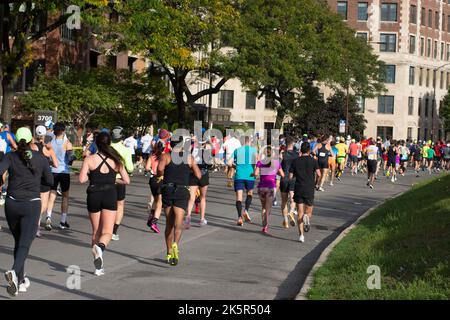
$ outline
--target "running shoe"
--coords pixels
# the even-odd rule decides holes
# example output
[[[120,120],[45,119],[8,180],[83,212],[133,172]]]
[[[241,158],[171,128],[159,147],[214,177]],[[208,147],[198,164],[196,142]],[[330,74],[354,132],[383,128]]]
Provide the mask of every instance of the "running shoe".
[[[172,266],[176,266],[178,264],[179,260],[179,251],[177,243],[173,243],[172,246],[172,253],[173,251],[172,257],[170,261],[170,263]]]
[[[166,260],[169,265],[171,263],[172,255],[173,257],[172,250],[170,250],[170,251],[166,256]]]
[[[47,217],[46,220],[45,224],[45,228],[47,231],[51,231],[52,229],[52,222],[50,217]]]
[[[57,190],[57,194],[58,196],[62,196],[62,192],[60,187],[58,186]]]
[[[157,225],[157,223],[151,223],[150,227],[152,231],[153,231],[158,234],[160,233],[160,231]]]
[[[199,223],[199,225],[200,227],[208,225],[207,224],[207,220],[205,219],[201,219]]]
[[[369,185],[370,189],[374,189],[374,186],[371,184]]]
[[[366,185],[369,186],[370,185],[370,181],[368,181]]]
[[[9,295],[13,296],[17,296],[18,294],[19,285],[18,284],[18,279],[14,270],[10,270],[5,272],[5,276],[6,280],[8,283],[7,291]]]
[[[289,224],[287,220],[283,220],[282,226],[284,227],[282,228],[288,229],[289,228]]]
[[[0,206],[4,206],[6,201],[5,200],[3,196],[0,198]]]
[[[310,220],[308,215],[306,214],[303,215],[304,230],[305,232],[309,232],[311,227],[310,224]]]
[[[330,186],[334,186],[333,182],[330,182],[329,186],[330,184]]]
[[[244,210],[243,216],[245,221],[246,222],[251,223],[252,220],[251,219],[249,214],[247,210]]]
[[[101,269],[96,269],[94,272],[95,275],[97,276],[101,276],[105,274],[105,272],[103,268]]]
[[[96,270],[104,269],[103,268],[103,259],[102,254],[103,254],[102,250],[98,245],[94,245],[92,248],[92,252],[94,257],[94,265]]]
[[[243,226],[244,222],[243,224],[243,220],[242,217],[240,217],[237,222],[238,227],[239,226]]]
[[[276,199],[273,200],[273,205],[274,207],[278,206],[278,203]]]
[[[60,229],[64,230],[65,229],[70,229],[70,225],[66,222],[60,222],[60,226],[59,224]]]
[[[305,241],[304,235],[300,235],[299,240],[299,242],[304,243]]]
[[[295,222],[295,216],[294,218],[295,212],[292,212],[292,211],[288,214],[289,220],[289,222],[292,227],[294,227],[296,225]]]
[[[117,234],[112,234],[112,236],[111,240],[115,241],[119,241],[120,240],[120,236]]]
[[[391,182],[394,183],[395,183],[395,180],[394,175],[391,179]]]
[[[233,187],[233,182],[232,181],[228,181],[227,183],[227,187],[230,187],[228,188]]]
[[[339,175],[337,178],[338,181],[341,181],[341,179]]]
[[[190,216],[187,216],[185,219],[184,223],[185,229],[189,229],[191,225],[190,224],[191,219]]]
[[[22,293],[28,292],[27,291],[27,290],[30,286],[30,281],[28,277],[24,277],[24,280],[19,284],[19,288],[18,291]]]
[[[267,234],[268,234],[268,226],[266,226],[262,228],[262,233]]]
[[[38,229],[36,233],[36,237],[39,238],[42,236],[42,235],[39,228]]]
[[[324,192],[325,191],[323,187],[319,187],[318,191]]]

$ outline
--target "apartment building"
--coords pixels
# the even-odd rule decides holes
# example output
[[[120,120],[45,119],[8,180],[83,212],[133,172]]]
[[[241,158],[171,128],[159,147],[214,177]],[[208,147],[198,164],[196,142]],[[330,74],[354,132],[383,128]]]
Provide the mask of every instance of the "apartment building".
[[[444,131],[439,116],[439,109],[450,86],[450,0],[351,0],[347,1],[335,0],[327,0],[330,8],[340,14],[350,27],[355,30],[355,35],[363,38],[371,44],[379,58],[386,63],[385,80],[387,93],[374,99],[360,99],[360,108],[368,122],[365,136],[390,136],[396,139],[444,139]]]

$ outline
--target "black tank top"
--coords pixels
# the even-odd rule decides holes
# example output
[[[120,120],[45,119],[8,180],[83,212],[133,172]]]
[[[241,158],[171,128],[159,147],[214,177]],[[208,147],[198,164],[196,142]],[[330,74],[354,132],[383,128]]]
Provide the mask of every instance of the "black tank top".
[[[318,161],[323,162],[327,162],[330,154],[329,150],[326,147],[326,145],[322,144],[321,148],[319,149],[317,153]]]
[[[281,164],[281,166],[284,172],[286,177],[288,177],[289,171],[295,159],[296,159],[299,157],[298,153],[293,150],[289,150],[284,152],[283,157]]]
[[[183,161],[180,164],[176,164],[171,160],[169,164],[165,168],[164,173],[164,177],[163,184],[173,184],[179,186],[188,186],[189,184],[190,168],[188,164]],[[177,154],[180,159],[183,159],[183,153],[181,152]],[[171,152],[171,157],[173,156],[174,152]]]
[[[394,150],[394,146],[390,146],[388,150],[388,158],[391,159],[395,160],[396,158],[396,152]]]
[[[115,184],[116,180],[116,176],[117,172],[111,167],[107,161],[108,157],[104,157],[99,153],[96,154],[102,159],[102,161],[98,167],[89,173],[90,186],[91,185],[106,185]],[[102,173],[100,170],[104,163],[109,169],[108,173]]]

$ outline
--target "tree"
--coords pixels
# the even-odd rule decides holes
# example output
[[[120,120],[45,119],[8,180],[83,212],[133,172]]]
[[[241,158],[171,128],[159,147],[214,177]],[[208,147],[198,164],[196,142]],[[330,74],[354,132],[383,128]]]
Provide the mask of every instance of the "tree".
[[[444,123],[445,137],[447,136],[447,135],[450,131],[450,90],[444,98],[442,107],[440,108],[439,115],[441,119],[442,119]]]
[[[207,0],[153,1],[129,0],[116,7],[121,17],[121,23],[117,25],[117,32],[119,40],[118,51],[127,48],[135,52],[143,53],[153,62],[161,67],[161,72],[165,74],[172,85],[178,112],[178,123],[182,128],[185,124],[185,118],[186,108],[193,105],[197,100],[207,95],[217,93],[229,78],[233,76],[237,66],[233,50],[224,50],[225,46],[221,40],[223,34],[234,28],[238,19],[238,13],[231,5],[236,1],[230,0]],[[189,87],[191,83],[195,82],[197,77],[204,78],[207,74],[220,79],[209,88],[193,93]]]
[[[93,21],[101,21],[93,17],[102,18],[95,14],[98,8],[103,8],[108,4],[108,0],[56,0],[52,1],[44,0],[34,0],[18,1],[8,0],[0,3],[0,71],[1,85],[3,98],[1,115],[5,121],[10,122],[12,116],[12,112],[14,89],[14,84],[24,68],[26,68],[32,61],[32,43],[44,36],[48,33],[66,23],[73,13],[66,13],[61,15],[52,22],[43,26],[38,26],[42,16],[46,16],[47,13],[55,15],[73,5],[77,5],[83,14],[82,18]]]

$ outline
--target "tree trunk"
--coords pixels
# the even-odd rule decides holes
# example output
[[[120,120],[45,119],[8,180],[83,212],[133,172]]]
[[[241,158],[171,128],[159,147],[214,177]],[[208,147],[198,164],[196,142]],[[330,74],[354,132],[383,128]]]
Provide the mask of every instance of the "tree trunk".
[[[275,128],[275,129],[279,129],[281,130],[283,123],[283,122],[285,118],[285,114],[284,110],[278,110],[276,115]]]
[[[3,78],[2,83],[2,90],[3,94],[2,105],[1,116],[4,122],[10,124],[12,117],[12,113],[14,97],[14,87],[12,82],[7,79]]]
[[[176,90],[175,91],[175,96],[177,105],[178,113],[178,127],[180,128],[184,128],[185,126],[185,116],[187,103],[184,100],[184,94],[182,89],[181,86]]]

